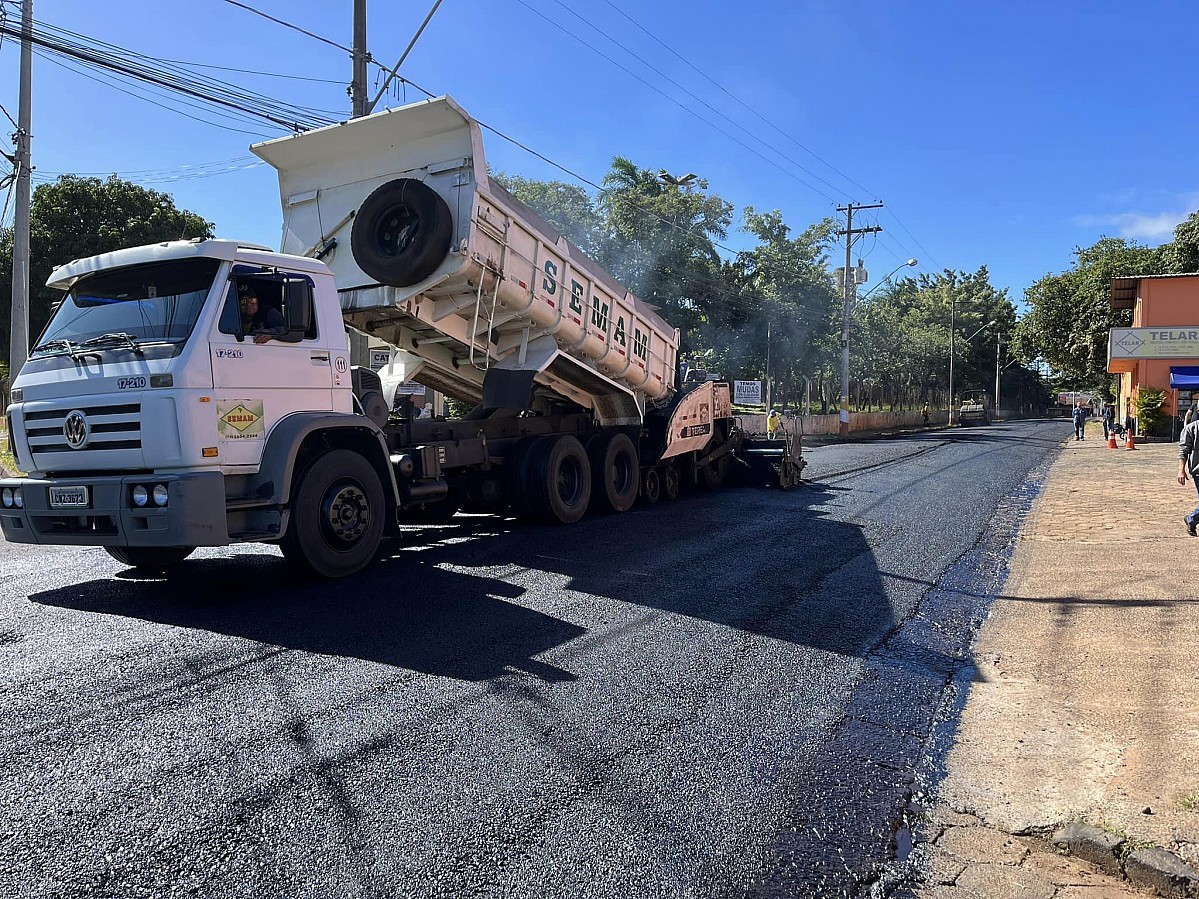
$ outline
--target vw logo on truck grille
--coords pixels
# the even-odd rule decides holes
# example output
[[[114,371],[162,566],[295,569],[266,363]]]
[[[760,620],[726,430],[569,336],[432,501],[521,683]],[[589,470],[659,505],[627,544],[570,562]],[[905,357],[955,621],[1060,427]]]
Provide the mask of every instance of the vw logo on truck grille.
[[[74,410],[67,414],[63,427],[63,431],[67,444],[73,449],[81,449],[86,445],[90,436],[90,427],[83,412],[78,410]]]

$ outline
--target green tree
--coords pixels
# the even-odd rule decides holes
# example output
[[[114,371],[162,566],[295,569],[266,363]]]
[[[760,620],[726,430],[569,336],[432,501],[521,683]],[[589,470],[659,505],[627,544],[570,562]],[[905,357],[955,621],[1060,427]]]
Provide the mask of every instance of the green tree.
[[[701,178],[686,186],[664,184],[653,171],[639,168],[629,160],[617,156],[603,182],[605,189],[598,201],[609,238],[598,261],[639,297],[660,308],[665,319],[683,331],[683,352],[694,352],[698,347],[695,342],[707,310],[722,300],[727,291],[721,276],[722,263],[715,242],[725,238],[732,219],[732,205],[716,195],[707,193],[708,182]]]
[[[1199,272],[1199,211],[1193,213],[1175,229],[1175,238],[1167,253],[1171,271],[1178,273],[1190,273]]]
[[[922,399],[927,398],[931,388],[947,388],[951,322],[954,328],[955,370],[955,391],[972,388],[984,389],[993,384],[996,340],[1008,341],[1016,323],[1016,310],[1005,289],[995,289],[985,264],[972,273],[950,270],[903,279],[872,302],[893,305],[903,322],[903,337],[909,348],[901,361],[909,368],[910,383]]]
[[[703,342],[714,349],[722,348],[728,361],[724,367],[732,374],[755,379],[767,373],[767,358],[776,401],[795,403],[802,397],[804,376],[815,376],[818,397],[823,381],[820,374],[829,372],[834,349],[835,313],[840,307],[827,266],[828,252],[835,238],[836,224],[829,218],[808,227],[794,237],[778,210],[760,213],[748,206],[744,211],[744,231],[756,238],[756,246],[740,253],[722,268],[721,275],[728,293],[708,309],[702,328]]]
[[[590,195],[584,188],[558,181],[539,181],[501,172],[491,177],[516,198],[537,213],[590,257],[596,258],[602,254],[606,239],[603,222]]]
[[[1061,274],[1044,276],[1025,291],[1025,299],[1030,310],[1021,320],[1014,336],[1013,351],[1025,360],[1042,358],[1067,380],[1090,387],[1099,387],[1111,380],[1106,370],[1108,337],[1110,328],[1129,325],[1130,313],[1125,310],[1112,310],[1110,306],[1110,287],[1112,277],[1161,274],[1173,270],[1172,246],[1151,248],[1120,238],[1104,237],[1088,248],[1075,248],[1073,267]]]
[[[30,337],[34,340],[48,321],[52,305],[62,294],[44,286],[53,268],[72,260],[119,249],[168,240],[212,237],[213,225],[195,213],[178,209],[170,196],[111,176],[105,180],[64,175],[55,182],[38,185],[33,194],[30,211]],[[0,232],[0,290],[5,298],[11,296],[13,235],[12,228]],[[4,300],[0,304],[0,330],[10,333],[11,304]],[[0,355],[7,360],[9,347],[5,339]]]

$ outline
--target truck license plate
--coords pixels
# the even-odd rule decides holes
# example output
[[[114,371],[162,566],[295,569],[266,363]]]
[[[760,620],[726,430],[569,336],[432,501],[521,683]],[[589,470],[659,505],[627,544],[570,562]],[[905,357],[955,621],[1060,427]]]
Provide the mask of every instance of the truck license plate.
[[[84,486],[70,486],[66,487],[49,487],[49,505],[53,508],[61,508],[68,507],[75,508],[88,506],[88,488]]]

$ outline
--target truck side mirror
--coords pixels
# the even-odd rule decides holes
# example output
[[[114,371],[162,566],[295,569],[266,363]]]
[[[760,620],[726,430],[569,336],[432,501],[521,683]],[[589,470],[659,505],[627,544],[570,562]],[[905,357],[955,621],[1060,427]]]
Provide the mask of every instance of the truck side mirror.
[[[297,342],[305,338],[315,336],[315,315],[312,285],[307,279],[287,280],[284,285],[284,313],[289,333],[282,339],[292,342]]]

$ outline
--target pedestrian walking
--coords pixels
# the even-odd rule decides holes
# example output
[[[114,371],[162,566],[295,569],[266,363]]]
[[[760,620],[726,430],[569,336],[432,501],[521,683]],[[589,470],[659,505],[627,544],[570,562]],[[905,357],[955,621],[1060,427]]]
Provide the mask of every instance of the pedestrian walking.
[[[1109,438],[1112,430],[1114,418],[1114,411],[1112,406],[1105,403],[1102,408],[1102,420],[1104,436],[1105,441]]]
[[[930,409],[927,401],[922,408],[921,412],[923,419],[923,426],[928,427],[930,423]]]
[[[1075,406],[1073,410],[1073,421],[1076,433],[1076,440],[1080,441],[1084,438],[1085,422],[1085,413],[1081,406]]]
[[[1189,478],[1196,486],[1199,493],[1199,480],[1195,479],[1199,471],[1199,418],[1192,421],[1183,428],[1179,446],[1179,465],[1177,480],[1180,485],[1184,485]],[[1192,536],[1199,536],[1196,527],[1199,522],[1199,507],[1192,511],[1184,519],[1187,531]]]

